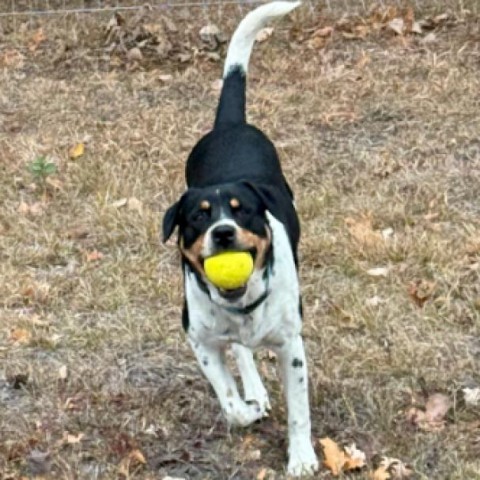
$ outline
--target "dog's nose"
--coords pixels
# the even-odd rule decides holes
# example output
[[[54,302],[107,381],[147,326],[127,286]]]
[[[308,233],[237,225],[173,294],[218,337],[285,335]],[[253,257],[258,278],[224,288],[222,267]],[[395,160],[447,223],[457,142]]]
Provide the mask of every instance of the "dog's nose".
[[[221,225],[214,228],[212,232],[212,238],[215,245],[221,247],[228,247],[232,245],[234,241],[235,237],[235,228],[230,225]]]

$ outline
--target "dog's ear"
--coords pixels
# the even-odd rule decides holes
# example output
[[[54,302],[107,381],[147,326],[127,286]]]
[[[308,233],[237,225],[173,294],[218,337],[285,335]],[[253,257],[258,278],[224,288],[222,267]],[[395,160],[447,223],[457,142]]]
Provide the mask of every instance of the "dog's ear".
[[[276,188],[272,186],[264,184],[255,184],[251,182],[247,181],[243,181],[242,184],[244,186],[254,193],[257,197],[261,201],[264,208],[269,211],[276,217],[277,210],[279,206],[278,198],[277,197],[278,193]]]
[[[172,205],[171,205],[166,212],[163,218],[163,241],[164,243],[169,239],[178,223],[181,206],[181,199]]]
[[[179,200],[169,207],[164,216],[163,221],[163,241],[164,243],[169,239],[179,222],[182,211],[182,208],[189,191],[187,191],[181,196]]]

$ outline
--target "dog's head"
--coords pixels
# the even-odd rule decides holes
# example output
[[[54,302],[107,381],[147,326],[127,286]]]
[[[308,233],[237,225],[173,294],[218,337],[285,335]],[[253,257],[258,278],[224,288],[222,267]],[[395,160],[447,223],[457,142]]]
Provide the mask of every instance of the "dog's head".
[[[239,182],[234,184],[219,185],[203,188],[191,188],[184,193],[181,198],[168,209],[163,220],[163,240],[167,241],[178,225],[178,244],[183,257],[194,270],[206,281],[203,262],[208,257],[224,251],[249,251],[254,259],[255,269],[260,270],[264,267],[271,248],[271,233],[265,213],[274,200],[272,187],[254,185],[249,182]],[[220,291],[221,295],[227,298],[237,298],[246,292],[244,287],[235,292]]]

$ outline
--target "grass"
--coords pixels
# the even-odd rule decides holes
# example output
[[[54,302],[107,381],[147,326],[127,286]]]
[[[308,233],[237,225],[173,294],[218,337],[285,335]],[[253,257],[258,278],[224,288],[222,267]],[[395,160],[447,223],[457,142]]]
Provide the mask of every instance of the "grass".
[[[207,19],[192,14],[184,20],[173,16],[179,31],[170,33],[173,49],[164,61],[146,49],[142,60],[130,63],[121,52],[107,53],[104,43],[106,16],[32,20],[21,26],[2,19],[0,125],[0,292],[0,467],[4,479],[31,477],[77,479],[132,478],[252,479],[265,467],[273,478],[285,478],[285,407],[273,360],[260,351],[257,358],[274,402],[270,419],[246,430],[227,431],[214,395],[199,372],[184,339],[180,323],[181,281],[174,244],[161,245],[158,230],[162,213],[183,190],[183,164],[192,145],[211,125],[218,95],[214,85],[222,66],[199,47],[196,33]],[[305,307],[305,335],[309,361],[314,439],[329,436],[340,443],[353,441],[371,457],[380,452],[414,465],[419,479],[480,479],[479,410],[464,403],[461,388],[480,384],[480,222],[479,19],[477,5],[449,5],[450,21],[435,28],[432,42],[421,41],[426,35],[400,38],[385,29],[368,31],[363,38],[346,39],[340,28],[320,47],[308,46],[313,29],[335,24],[343,12],[305,12],[279,25],[272,39],[256,48],[249,77],[249,118],[275,140],[296,196],[303,227],[301,276]],[[437,433],[418,431],[406,421],[405,412],[422,393],[445,392],[454,402],[445,428]],[[33,183],[27,165],[42,155],[59,168],[45,192]],[[444,12],[436,2],[417,3],[417,19]],[[240,12],[212,11],[212,18],[232,19],[221,26],[230,34]],[[85,155],[75,159],[68,158],[71,146],[85,142]],[[176,55],[195,48],[199,51],[182,64]],[[36,47],[31,38],[42,26],[46,37]],[[371,276],[370,269],[384,267],[387,276]],[[368,23],[366,14],[348,21]],[[332,478],[324,467],[317,478]],[[426,295],[422,308],[414,296]],[[350,478],[369,478],[362,471]],[[149,23],[160,22],[153,12]],[[416,283],[420,292],[408,294]]]

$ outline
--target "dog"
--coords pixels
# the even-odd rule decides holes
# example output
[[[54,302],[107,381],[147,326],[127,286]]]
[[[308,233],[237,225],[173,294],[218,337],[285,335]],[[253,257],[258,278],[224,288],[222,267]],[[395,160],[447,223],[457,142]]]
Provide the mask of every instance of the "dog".
[[[267,416],[270,406],[269,397],[255,366],[253,350],[264,346],[277,354],[288,410],[288,474],[295,476],[312,473],[318,469],[318,463],[311,441],[311,426],[308,393],[307,365],[301,333],[302,323],[302,308],[297,270],[297,251],[300,229],[292,192],[283,174],[275,147],[264,133],[246,122],[246,74],[251,51],[257,34],[270,19],[287,14],[301,2],[276,1],[261,6],[247,14],[234,33],[229,46],[224,68],[223,83],[213,129],[197,142],[189,155],[186,166],[187,189],[178,201],[168,208],[163,219],[163,241],[167,241],[178,226],[178,246],[181,253],[185,294],[182,321],[189,342],[203,372],[213,387],[229,425],[247,426]],[[203,261],[214,254],[228,251],[249,251],[254,259],[254,271],[244,286],[230,290],[216,287],[206,278]],[[239,368],[244,394],[242,398],[226,363],[225,352],[230,346]]]

